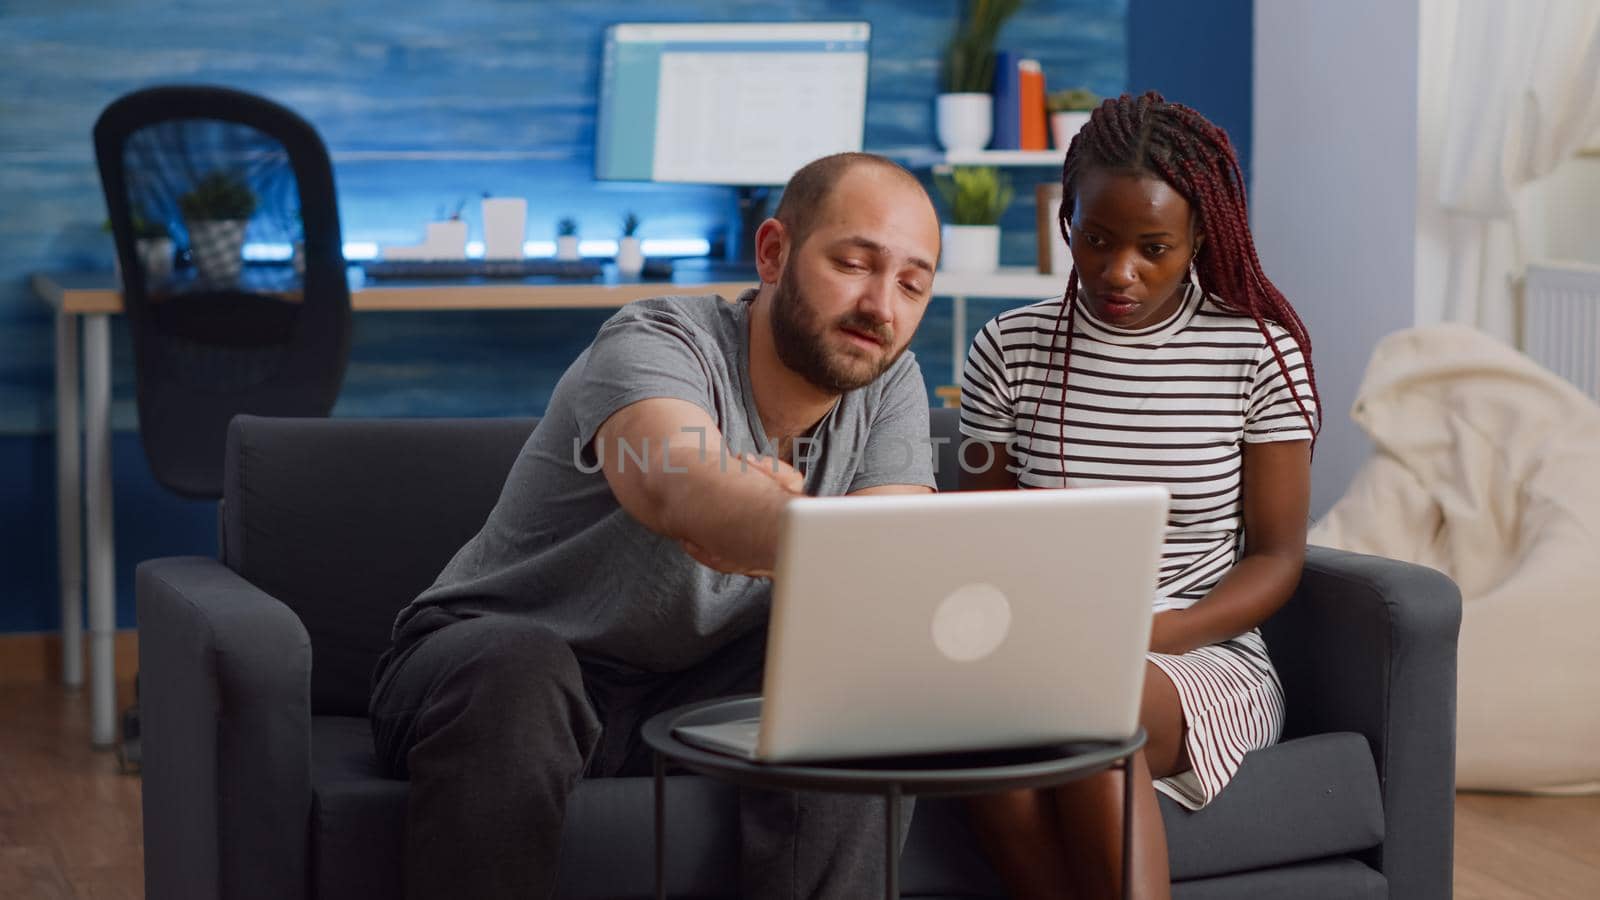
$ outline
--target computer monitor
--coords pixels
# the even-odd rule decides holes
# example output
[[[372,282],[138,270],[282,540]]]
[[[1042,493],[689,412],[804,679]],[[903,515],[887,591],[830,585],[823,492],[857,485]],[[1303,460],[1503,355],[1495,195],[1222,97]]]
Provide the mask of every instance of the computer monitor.
[[[599,179],[752,186],[781,186],[805,163],[830,153],[861,150],[865,120],[870,26],[867,22],[817,23],[616,24],[607,30],[603,57],[595,171]]]

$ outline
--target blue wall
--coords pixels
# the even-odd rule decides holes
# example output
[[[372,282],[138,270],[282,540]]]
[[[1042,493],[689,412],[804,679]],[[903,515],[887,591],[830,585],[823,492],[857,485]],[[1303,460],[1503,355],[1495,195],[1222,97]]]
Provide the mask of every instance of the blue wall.
[[[155,83],[202,82],[234,86],[266,95],[297,110],[320,129],[333,154],[346,240],[409,243],[436,211],[487,191],[530,198],[529,238],[548,238],[558,217],[575,214],[588,237],[612,237],[623,210],[637,210],[645,237],[709,236],[721,229],[732,198],[726,188],[595,183],[590,179],[602,29],[616,21],[771,21],[865,19],[873,24],[866,146],[871,150],[929,146],[940,51],[957,17],[957,0],[697,0],[641,7],[637,3],[372,0],[294,0],[258,5],[206,2],[64,4],[47,0],[0,1],[0,360],[0,548],[0,631],[42,630],[56,626],[50,321],[26,287],[26,273],[43,269],[110,268],[111,252],[88,134],[104,104],[130,90]],[[559,372],[584,347],[604,312],[367,314],[358,316],[350,367],[336,415],[498,415],[540,413]],[[154,486],[138,449],[126,334],[114,327],[114,403],[119,625],[132,625],[132,568],[149,555],[215,552],[212,506],[176,500]],[[1103,94],[1127,86],[1127,0],[1035,0],[1006,27],[1001,44],[1039,58],[1052,85],[1082,83]],[[1007,220],[1007,262],[1032,260],[1032,182],[1052,177],[1038,170],[1018,172],[1018,202]],[[936,304],[914,344],[933,386],[949,380],[948,305]],[[973,327],[1007,303],[972,304]]]
[[[1169,100],[1191,106],[1228,132],[1248,181],[1252,128],[1253,54],[1253,0],[1130,0],[1128,11],[1128,91],[1158,90]]]

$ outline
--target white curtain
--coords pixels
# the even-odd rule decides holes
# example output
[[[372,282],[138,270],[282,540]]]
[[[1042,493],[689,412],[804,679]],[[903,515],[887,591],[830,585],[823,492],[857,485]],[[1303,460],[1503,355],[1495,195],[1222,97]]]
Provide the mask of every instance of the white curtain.
[[[1447,262],[1442,318],[1475,326],[1509,342],[1516,334],[1514,279],[1519,276],[1527,254],[1519,212],[1519,197],[1524,187],[1555,169],[1600,134],[1600,0],[1460,0],[1455,9],[1455,35],[1448,88],[1447,121],[1436,201],[1446,214],[1444,237]]]

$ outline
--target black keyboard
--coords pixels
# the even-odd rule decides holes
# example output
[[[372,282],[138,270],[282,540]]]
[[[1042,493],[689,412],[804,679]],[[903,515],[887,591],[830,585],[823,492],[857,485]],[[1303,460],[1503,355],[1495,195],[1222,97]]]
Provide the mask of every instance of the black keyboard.
[[[420,279],[425,278],[522,278],[542,276],[581,279],[588,279],[603,275],[604,268],[602,262],[587,259],[565,260],[546,258],[516,260],[488,260],[474,259],[452,260],[375,260],[362,262],[361,266],[367,278],[375,279],[386,278]]]

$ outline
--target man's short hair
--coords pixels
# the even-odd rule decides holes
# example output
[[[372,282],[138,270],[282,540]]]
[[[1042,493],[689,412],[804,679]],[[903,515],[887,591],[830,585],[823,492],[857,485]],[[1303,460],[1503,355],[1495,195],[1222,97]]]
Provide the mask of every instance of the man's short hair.
[[[787,230],[795,247],[802,244],[816,224],[816,219],[836,186],[846,173],[858,166],[869,165],[891,172],[927,197],[926,190],[913,174],[892,160],[875,154],[860,152],[843,152],[816,159],[796,171],[785,187],[774,216]]]

